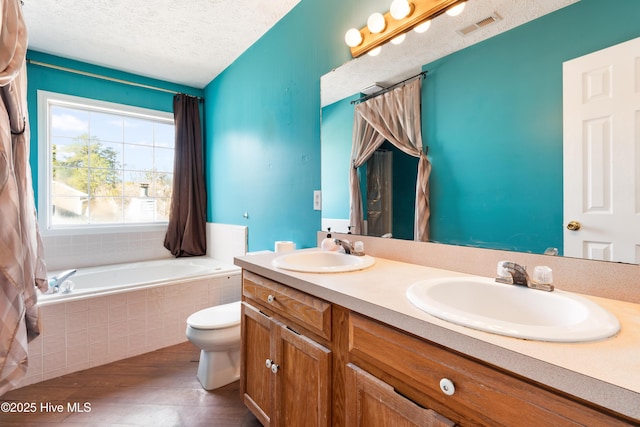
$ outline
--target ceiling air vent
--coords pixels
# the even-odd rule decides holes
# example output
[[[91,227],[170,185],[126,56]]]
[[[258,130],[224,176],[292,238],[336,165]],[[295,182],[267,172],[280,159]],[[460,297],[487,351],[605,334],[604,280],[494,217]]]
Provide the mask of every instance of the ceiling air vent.
[[[468,35],[473,32],[480,29],[493,24],[503,19],[496,11],[493,14],[478,21],[461,29],[457,30],[457,33],[463,36]]]

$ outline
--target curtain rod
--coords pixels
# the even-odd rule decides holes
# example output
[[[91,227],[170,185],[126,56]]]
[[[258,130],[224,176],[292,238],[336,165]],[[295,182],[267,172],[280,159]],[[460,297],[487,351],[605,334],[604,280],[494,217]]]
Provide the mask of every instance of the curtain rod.
[[[351,104],[355,104],[363,102],[383,94],[388,92],[409,81],[416,78],[426,76],[428,71],[422,71],[422,72],[396,83],[391,86],[380,91],[369,95],[364,96],[357,100],[351,101]]]
[[[74,69],[38,61],[26,58],[26,62],[30,64],[58,70],[81,75],[104,80],[152,90],[176,94],[181,94],[181,92],[150,85],[143,84],[121,79],[106,76],[98,74]],[[205,98],[198,96],[192,96],[202,102]]]

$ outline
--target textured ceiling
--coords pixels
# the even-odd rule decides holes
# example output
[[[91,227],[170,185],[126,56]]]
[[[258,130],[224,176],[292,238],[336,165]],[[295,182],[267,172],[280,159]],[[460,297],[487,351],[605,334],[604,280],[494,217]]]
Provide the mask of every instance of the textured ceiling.
[[[300,0],[57,0],[24,0],[23,10],[29,34],[29,48],[38,51],[198,88],[203,88],[294,7]]]
[[[326,106],[344,98],[358,93],[369,86],[379,83],[387,87],[420,72],[423,65],[549,13],[574,3],[580,0],[469,0],[461,16],[454,17],[443,15],[433,19],[430,29],[421,35],[410,31],[402,44],[398,45],[386,44],[379,55],[375,57],[364,55],[347,63],[322,77],[321,82],[322,106]],[[500,14],[501,20],[464,36],[456,32],[485,18],[494,13]],[[362,17],[365,24],[367,17]]]

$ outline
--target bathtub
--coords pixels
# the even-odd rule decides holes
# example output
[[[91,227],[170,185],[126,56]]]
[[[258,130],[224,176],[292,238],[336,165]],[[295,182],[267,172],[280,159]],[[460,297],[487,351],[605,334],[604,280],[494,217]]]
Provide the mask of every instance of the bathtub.
[[[240,273],[240,268],[234,265],[226,264],[209,257],[188,257],[186,258],[175,258],[93,267],[79,268],[75,274],[68,279],[73,283],[73,290],[68,293],[50,293],[38,295],[38,305],[43,306],[60,301],[70,301],[100,294],[110,294],[144,289],[167,284],[175,284],[202,278],[209,278]],[[56,271],[48,273],[49,278],[56,276],[60,272]]]
[[[186,319],[193,313],[204,308],[237,301],[241,299],[241,268],[206,257],[157,260],[97,267],[81,268],[70,278],[74,283],[73,292],[66,294],[40,294],[38,301],[42,322],[42,334],[29,343],[29,361],[27,373],[20,385],[28,385],[66,374],[102,365],[186,341]],[[51,278],[58,272],[50,272]]]

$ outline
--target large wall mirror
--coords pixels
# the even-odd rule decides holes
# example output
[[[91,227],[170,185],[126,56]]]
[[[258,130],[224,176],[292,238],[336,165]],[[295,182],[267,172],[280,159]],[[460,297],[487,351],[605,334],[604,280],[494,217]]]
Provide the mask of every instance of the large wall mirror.
[[[351,61],[322,77],[322,162],[323,228],[345,229],[349,215],[349,174],[354,102],[362,90],[375,84],[390,85],[422,71],[428,71],[422,85],[422,134],[433,168],[431,176],[431,240],[435,242],[536,253],[555,248],[563,256],[567,221],[563,216],[563,62],[639,37],[640,2],[636,0],[618,0],[614,3],[597,0],[537,0],[524,3],[516,0],[469,0],[465,12],[457,17],[440,16],[433,20],[430,31],[423,34],[410,34],[402,45],[384,46],[380,55],[373,57],[366,55]],[[393,237],[412,239],[413,200],[411,196],[415,191],[415,159],[405,158],[394,152],[392,169],[393,219]],[[488,17],[496,18],[494,22],[463,35],[462,31]],[[628,181],[613,184],[640,187],[640,172]]]

